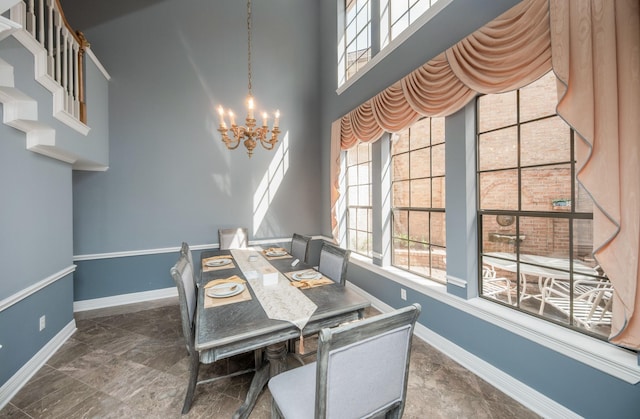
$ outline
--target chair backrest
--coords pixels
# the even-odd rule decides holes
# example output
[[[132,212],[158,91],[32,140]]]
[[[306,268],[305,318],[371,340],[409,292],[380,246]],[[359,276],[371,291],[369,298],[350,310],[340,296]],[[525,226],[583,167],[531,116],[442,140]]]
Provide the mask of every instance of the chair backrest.
[[[188,262],[191,266],[191,267],[193,274],[193,280],[197,288],[198,283],[196,273],[197,271],[195,267],[193,262],[193,258],[191,250],[189,246],[186,242],[182,242],[181,251],[180,249],[180,254],[185,256]]]
[[[247,228],[231,228],[227,229],[218,229],[220,249],[222,250],[233,249],[243,249],[247,248],[248,244],[248,232]]]
[[[306,264],[307,260],[309,247],[310,247],[311,237],[306,236],[294,233],[292,237],[291,248],[291,255]]]
[[[316,371],[316,418],[352,418],[369,417],[384,411],[396,410],[394,417],[402,417],[406,395],[413,329],[421,308],[418,303],[395,311],[348,324],[331,329],[327,328],[321,330],[319,336]]]
[[[335,282],[344,285],[346,280],[346,273],[350,254],[350,250],[343,249],[334,245],[324,242],[321,248],[318,271]]]
[[[170,273],[177,287],[179,300],[183,332],[187,347],[191,355],[195,354],[194,326],[196,305],[197,301],[197,293],[193,278],[193,273],[192,266],[188,261],[186,256],[181,254],[176,264],[170,269]]]
[[[193,268],[193,259],[191,250],[187,242],[182,242],[181,251],[180,249],[181,255],[186,255],[184,256],[188,259],[187,260],[192,266]]]

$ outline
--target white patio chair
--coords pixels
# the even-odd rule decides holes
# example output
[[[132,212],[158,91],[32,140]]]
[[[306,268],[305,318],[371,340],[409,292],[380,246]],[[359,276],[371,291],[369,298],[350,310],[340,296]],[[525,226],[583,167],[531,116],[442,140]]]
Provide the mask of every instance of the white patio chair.
[[[598,325],[610,325],[612,316],[611,309],[614,289],[608,280],[604,278],[603,279],[585,280],[580,279],[573,281],[573,293],[571,292],[569,281],[562,281],[554,279],[550,280],[542,289],[542,299],[539,312],[542,316],[546,304],[551,305],[569,317],[571,314],[571,294],[573,294],[573,320],[580,326],[588,328]]]
[[[497,277],[494,268],[489,266],[483,266],[482,293],[485,296],[491,296],[497,299],[497,295],[505,294],[509,305],[512,305],[512,299],[511,294],[513,288],[510,279],[503,277]]]

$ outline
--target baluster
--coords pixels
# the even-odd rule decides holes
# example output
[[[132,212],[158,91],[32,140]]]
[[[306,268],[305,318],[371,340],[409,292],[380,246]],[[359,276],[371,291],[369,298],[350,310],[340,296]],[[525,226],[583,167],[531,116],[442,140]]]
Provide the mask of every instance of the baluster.
[[[67,94],[66,108],[67,112],[72,113],[72,109],[73,101],[72,97],[73,91],[73,83],[74,85],[73,76],[73,38],[72,34],[68,31],[69,37],[68,35],[67,54],[66,56],[67,60],[67,84],[66,88]]]
[[[56,37],[56,53],[55,64],[56,68],[55,75],[55,79],[60,85],[62,84],[61,63],[62,58],[61,56],[62,44],[61,39],[62,37],[61,18],[59,14],[55,14],[55,23],[56,29],[55,27]]]
[[[79,55],[79,45],[74,38],[73,47],[73,65],[74,63],[73,70],[74,75],[73,108],[73,115],[79,118],[79,63],[78,59]]]
[[[68,49],[67,51],[68,43],[68,31],[66,27],[62,27],[63,41],[63,48],[62,73],[62,77],[61,84],[65,93],[65,108],[68,102],[66,95],[68,91],[67,87],[68,85],[67,80],[68,82]]]
[[[37,39],[42,46],[46,48],[44,35],[45,25],[44,2],[44,0],[38,0],[38,6],[37,23],[38,35]]]
[[[27,5],[27,13],[26,22],[27,30],[35,39],[35,21],[36,23],[34,4],[34,0],[28,0]]]
[[[54,33],[53,3],[53,0],[47,0],[47,13],[48,17],[47,22],[48,23],[47,32],[48,43],[47,48],[48,55],[47,62],[47,71],[50,76],[55,78],[54,65],[54,58],[53,54],[54,48],[54,43],[53,39]]]

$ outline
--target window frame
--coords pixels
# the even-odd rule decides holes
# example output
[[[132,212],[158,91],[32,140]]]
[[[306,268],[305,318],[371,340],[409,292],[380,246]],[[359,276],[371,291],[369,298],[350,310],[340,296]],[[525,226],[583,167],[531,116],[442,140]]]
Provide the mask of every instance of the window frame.
[[[520,246],[521,228],[520,223],[522,219],[541,218],[567,221],[568,229],[568,252],[569,268],[563,271],[569,275],[569,289],[573,290],[576,272],[573,265],[579,260],[575,254],[576,244],[574,233],[574,221],[593,220],[593,211],[589,212],[576,210],[577,196],[575,142],[579,140],[573,129],[567,125],[570,154],[567,160],[530,164],[522,164],[522,125],[558,118],[557,112],[538,117],[523,120],[521,116],[521,90],[530,85],[515,90],[516,101],[515,106],[516,113],[514,122],[482,131],[480,127],[480,104],[481,98],[488,95],[478,95],[475,100],[476,140],[476,196],[478,257],[478,296],[483,299],[540,319],[600,340],[607,340],[607,336],[593,332],[587,328],[574,324],[573,307],[574,294],[569,292],[570,313],[566,322],[554,318],[550,316],[522,308],[521,303],[521,294],[527,290],[522,290],[521,267],[523,265],[545,268],[545,266],[522,260]],[[500,216],[514,217],[515,233],[514,250],[516,267],[515,276],[515,301],[511,304],[484,294],[483,261],[486,254],[483,249],[484,241],[484,230],[483,221],[484,217],[497,217]],[[560,167],[569,165],[570,171],[570,202],[572,203],[566,211],[523,209],[523,171],[528,169]],[[517,209],[482,209],[482,174],[508,171],[517,170]],[[516,165],[489,169],[481,169],[481,136],[509,128],[516,128]],[[606,279],[606,274],[593,276],[594,280]]]
[[[343,77],[345,73],[343,67],[346,62],[345,47],[343,39],[346,16],[345,3],[341,0],[337,5],[339,10],[338,16],[337,39],[337,78],[336,83],[337,85],[336,92],[339,96],[358,80],[401,45],[423,26],[454,1],[452,0],[438,0],[404,30],[382,48],[380,36],[375,36],[374,34],[380,34],[380,19],[371,19],[372,26],[370,36],[371,58],[358,71],[347,80]],[[376,12],[372,7],[372,16],[379,16],[379,8]],[[341,57],[345,56],[343,65]],[[368,0],[374,2],[377,0]]]
[[[373,252],[373,199],[372,194],[373,190],[372,169],[373,152],[371,143],[360,142],[356,145],[345,152],[345,187],[346,197],[345,201],[346,221],[346,247],[353,252],[368,258],[372,258]],[[368,185],[369,205],[362,205],[359,201],[354,204],[350,202],[350,188],[360,188]],[[368,215],[366,224],[368,228],[365,230],[359,229],[358,212],[366,209]],[[364,183],[360,182],[360,173],[359,166],[368,165],[368,182]],[[367,237],[366,244],[367,252],[363,253],[358,246],[358,237],[364,233]],[[349,184],[349,168],[355,167],[357,180],[356,184]],[[368,148],[367,154],[368,160],[360,161],[360,153],[358,148],[364,146]],[[349,152],[356,153],[355,164],[349,164]],[[351,227],[351,219],[352,211],[355,212],[355,226]],[[355,232],[355,237],[356,247],[351,247],[352,236]]]
[[[391,266],[396,268],[442,284],[446,284],[446,204],[443,198],[441,207],[433,207],[434,179],[441,179],[443,186],[443,197],[446,190],[446,169],[445,162],[446,136],[444,131],[442,141],[434,143],[433,138],[433,118],[422,118],[411,127],[406,128],[407,134],[407,149],[394,154],[394,144],[398,139],[392,139],[389,144],[389,153],[391,165],[390,193],[391,197],[391,230],[390,234]],[[412,181],[429,180],[429,206],[422,206],[412,205]],[[411,214],[427,214],[428,221],[428,231],[426,240],[412,240],[411,223]],[[412,167],[411,156],[415,153],[427,150],[429,153],[429,168],[428,175],[415,177],[411,176]],[[429,120],[429,138],[427,144],[412,148],[411,143],[411,135],[414,125],[425,120]],[[428,264],[420,268],[429,270],[427,274],[412,268],[410,246],[424,246],[428,253]],[[407,182],[409,186],[409,205],[395,206],[394,185],[401,182]],[[435,243],[432,235],[434,218],[433,214],[442,214],[445,234],[443,238],[443,245]],[[408,159],[408,175],[406,179],[394,179],[395,170],[393,166],[395,159],[406,155]],[[396,234],[395,228],[397,214],[402,212],[406,213],[407,233],[406,240]],[[396,262],[396,248],[395,243],[400,240],[406,242],[407,248],[406,256],[407,260],[406,266]],[[433,175],[433,163],[434,147],[442,146],[442,174]],[[445,265],[439,278],[434,275],[434,249],[442,250]],[[444,128],[444,117],[442,123]]]
[[[339,44],[341,44],[338,50],[338,85],[342,85],[348,81],[363,67],[372,59],[372,25],[373,19],[372,0],[342,0],[343,17],[341,28],[338,34]],[[366,34],[366,49],[358,49],[358,39]],[[361,27],[358,26],[360,13],[364,13],[362,9],[366,10],[366,23]],[[354,59],[349,60],[349,50],[353,45],[356,49]],[[351,25],[354,25],[354,32],[352,38],[348,37]],[[355,10],[351,19],[349,10],[348,10],[350,3]],[[362,57],[366,58],[364,62],[361,62]],[[350,72],[355,65],[355,71]]]

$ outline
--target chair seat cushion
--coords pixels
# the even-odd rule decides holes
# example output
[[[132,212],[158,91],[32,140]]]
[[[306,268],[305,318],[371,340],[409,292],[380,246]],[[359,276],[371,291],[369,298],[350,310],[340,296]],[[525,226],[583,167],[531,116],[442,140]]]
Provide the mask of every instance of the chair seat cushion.
[[[274,400],[285,418],[313,418],[315,414],[316,362],[297,368],[293,369],[278,375],[270,379],[268,386]],[[295,388],[295,393],[290,390]]]

